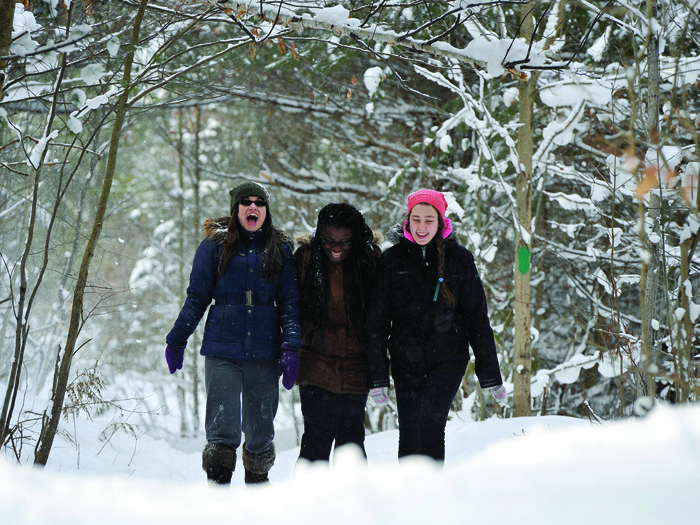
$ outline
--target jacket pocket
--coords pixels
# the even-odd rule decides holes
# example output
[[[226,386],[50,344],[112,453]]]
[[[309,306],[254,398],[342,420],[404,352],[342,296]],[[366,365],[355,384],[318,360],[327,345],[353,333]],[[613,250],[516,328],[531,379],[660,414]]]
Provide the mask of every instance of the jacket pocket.
[[[213,305],[209,309],[203,338],[210,341],[221,342],[223,324],[224,324],[225,307]]]

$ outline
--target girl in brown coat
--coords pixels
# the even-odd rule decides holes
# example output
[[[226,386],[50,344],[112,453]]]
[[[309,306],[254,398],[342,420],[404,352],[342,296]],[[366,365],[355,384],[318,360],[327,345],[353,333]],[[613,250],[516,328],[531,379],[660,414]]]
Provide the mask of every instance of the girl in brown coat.
[[[363,215],[354,207],[344,203],[331,203],[320,209],[315,233],[309,238],[300,240],[301,245],[295,253],[299,282],[302,343],[297,381],[299,385],[304,427],[301,444],[300,459],[328,461],[334,440],[337,447],[350,443],[357,445],[364,455],[364,422],[368,388],[365,326],[370,293],[380,252],[374,241],[373,231],[366,225]]]

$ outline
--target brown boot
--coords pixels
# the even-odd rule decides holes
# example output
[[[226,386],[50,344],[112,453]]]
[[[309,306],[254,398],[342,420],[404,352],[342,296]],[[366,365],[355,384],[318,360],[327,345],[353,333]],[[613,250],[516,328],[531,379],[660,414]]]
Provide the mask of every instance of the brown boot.
[[[236,453],[235,449],[220,443],[207,443],[202,454],[202,468],[206,473],[208,481],[220,485],[227,485],[231,483],[232,474],[235,469],[236,459]]]
[[[268,473],[274,463],[276,456],[273,442],[266,451],[259,453],[252,453],[246,450],[244,442],[242,456],[243,465],[245,469],[245,484],[257,484],[269,482]]]

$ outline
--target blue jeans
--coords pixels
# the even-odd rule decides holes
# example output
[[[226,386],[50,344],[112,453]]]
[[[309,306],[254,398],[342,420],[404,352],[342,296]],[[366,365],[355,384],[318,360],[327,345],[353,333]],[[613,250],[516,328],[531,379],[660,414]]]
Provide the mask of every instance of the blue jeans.
[[[252,453],[262,453],[270,448],[274,438],[274,420],[278,406],[279,397],[277,367],[279,362],[271,360],[247,361],[237,361],[214,357],[205,357],[205,386],[207,397],[205,421],[206,440],[210,443],[221,443],[236,450],[241,443],[241,431],[245,435],[246,449]]]

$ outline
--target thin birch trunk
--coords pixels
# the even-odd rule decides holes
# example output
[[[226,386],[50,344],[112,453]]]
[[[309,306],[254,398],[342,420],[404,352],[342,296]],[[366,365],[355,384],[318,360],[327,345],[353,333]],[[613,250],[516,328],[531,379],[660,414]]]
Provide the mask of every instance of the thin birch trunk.
[[[47,463],[60,420],[73,357],[76,347],[77,339],[82,326],[83,304],[84,295],[88,282],[88,275],[91,263],[102,228],[114,176],[122,128],[125,120],[131,88],[131,71],[144,13],[149,0],[141,0],[138,11],[134,19],[130,46],[124,62],[123,91],[118,101],[111,138],[104,179],[91,234],[84,252],[73,297],[73,302],[64,355],[59,367],[55,388],[50,406],[50,416],[46,418],[36,447],[35,464],[43,466]]]
[[[513,360],[514,403],[513,415],[519,417],[531,415],[531,313],[530,309],[531,297],[530,283],[531,279],[530,265],[531,257],[532,177],[533,155],[533,91],[538,78],[532,74],[526,81],[520,81],[519,88],[520,125],[517,141],[517,149],[521,166],[518,171],[516,183],[516,205],[517,225],[515,249],[514,286],[515,309],[514,316],[514,330],[515,344]],[[520,7],[523,18],[522,31],[524,35],[532,37],[534,28],[531,2]]]

